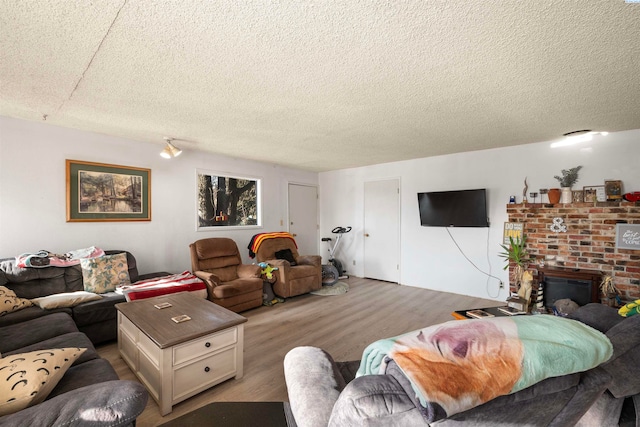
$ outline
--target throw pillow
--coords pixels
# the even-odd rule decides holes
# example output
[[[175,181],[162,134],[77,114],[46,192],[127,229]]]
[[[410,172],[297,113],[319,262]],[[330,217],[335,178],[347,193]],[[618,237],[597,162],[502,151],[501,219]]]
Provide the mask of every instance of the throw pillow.
[[[26,353],[11,355],[0,359],[0,409],[0,416],[13,413],[44,401],[63,376],[69,367],[85,352],[87,348],[61,348],[63,349],[40,350]]]
[[[127,261],[125,252],[120,254],[108,255],[102,257],[81,259],[81,264],[84,286],[85,291],[99,294],[114,291],[116,287],[130,284]]]
[[[58,308],[73,307],[84,302],[99,300],[103,298],[99,295],[91,292],[81,291],[74,292],[62,293],[32,299],[31,302],[43,309],[53,309]]]
[[[285,260],[289,262],[291,266],[295,266],[297,264],[292,252],[290,249],[284,249],[279,251],[275,252],[276,259],[280,259]]]
[[[22,309],[34,305],[28,299],[24,299],[16,296],[16,294],[11,290],[3,286],[0,286],[0,316],[2,316],[12,312],[17,311]]]

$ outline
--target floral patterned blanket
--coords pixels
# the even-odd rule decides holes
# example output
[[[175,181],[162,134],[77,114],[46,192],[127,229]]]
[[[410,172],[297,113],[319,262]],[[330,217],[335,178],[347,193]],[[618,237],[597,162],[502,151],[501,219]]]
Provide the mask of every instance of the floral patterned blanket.
[[[547,378],[585,371],[597,366],[610,358],[613,351],[611,343],[605,335],[577,321],[549,315],[530,315],[532,316],[500,317],[448,322],[408,333],[400,336],[375,342],[365,349],[357,376],[385,373],[388,364],[393,360],[409,380],[422,407],[421,411],[429,423],[475,407],[500,396],[519,391]]]

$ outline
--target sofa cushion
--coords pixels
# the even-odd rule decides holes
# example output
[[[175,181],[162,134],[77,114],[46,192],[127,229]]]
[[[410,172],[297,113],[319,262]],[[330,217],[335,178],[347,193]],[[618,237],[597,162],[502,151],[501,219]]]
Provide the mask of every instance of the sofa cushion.
[[[51,309],[58,308],[73,307],[81,303],[90,301],[99,300],[103,297],[99,295],[91,292],[81,291],[74,292],[55,294],[43,297],[32,299],[31,302],[43,309]]]
[[[71,348],[83,348],[86,350],[82,354],[73,364],[74,365],[82,363],[99,358],[99,356],[92,343],[84,333],[78,332],[71,332],[37,342],[27,346],[7,352],[2,353],[3,356],[15,355],[15,354],[31,352],[39,350]]]
[[[61,335],[79,331],[71,316],[65,313],[55,313],[34,319],[0,328],[0,352],[5,353]]]
[[[142,384],[134,381],[118,381],[109,381],[80,388],[58,396],[50,398],[40,404],[0,418],[0,424],[4,427],[44,426],[123,427],[130,427],[138,416],[145,408],[148,398],[148,394]]]
[[[4,259],[0,261],[0,284],[8,287],[14,291],[19,297],[30,299],[57,293],[83,290],[82,277],[82,271],[79,265],[62,268],[57,267],[35,268],[19,268],[14,257],[9,259]]]
[[[72,311],[74,320],[79,327],[90,324],[97,323],[117,318],[117,312],[114,305],[125,301],[124,296],[113,292],[102,294],[100,300],[85,302],[73,307]]]
[[[590,303],[581,307],[577,310],[569,315],[568,318],[577,320],[601,332],[606,333],[611,328],[625,319],[618,314],[617,310],[611,307],[598,303]]]
[[[50,395],[51,398],[79,388],[88,386],[93,384],[120,379],[111,365],[106,359],[98,358],[79,364],[70,367],[66,373],[53,390]]]
[[[0,328],[3,327],[28,321],[51,314],[62,313],[69,315],[72,313],[70,308],[63,308],[48,310],[44,310],[37,306],[31,306],[15,312],[10,313],[4,316],[0,316]]]
[[[84,287],[85,291],[92,292],[100,294],[113,291],[120,285],[126,285],[130,284],[130,279],[128,270],[127,257],[125,253],[110,255],[106,255],[102,257],[81,260],[81,266],[82,270]]]
[[[66,348],[60,349],[41,350],[13,355],[0,359],[0,395],[2,399],[0,403],[0,415],[10,414],[41,402],[46,399],[71,365],[85,350],[80,348]]]
[[[10,313],[23,309],[32,305],[31,301],[17,297],[15,293],[11,290],[3,286],[0,286],[0,317]]]

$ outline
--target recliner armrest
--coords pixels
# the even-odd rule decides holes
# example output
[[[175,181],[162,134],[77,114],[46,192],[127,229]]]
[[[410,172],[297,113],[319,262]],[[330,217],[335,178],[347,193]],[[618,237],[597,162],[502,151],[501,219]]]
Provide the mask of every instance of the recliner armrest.
[[[298,426],[303,427],[327,427],[334,405],[345,385],[344,381],[332,357],[320,348],[305,346],[294,348],[287,353],[284,359],[284,372],[291,409]]]
[[[215,287],[221,284],[221,279],[216,275],[212,273],[203,271],[194,271],[193,273],[199,278],[203,280],[207,286],[214,287]]]
[[[261,274],[261,269],[258,265],[252,264],[239,264],[237,272],[239,278],[260,278]]]
[[[321,256],[317,255],[306,255],[302,256],[298,256],[297,263],[300,265],[312,265],[318,267],[322,266],[322,260]]]

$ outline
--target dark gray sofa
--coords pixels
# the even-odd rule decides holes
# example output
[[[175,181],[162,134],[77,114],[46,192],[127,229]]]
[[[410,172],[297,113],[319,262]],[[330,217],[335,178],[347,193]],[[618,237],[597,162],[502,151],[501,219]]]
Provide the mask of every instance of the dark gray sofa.
[[[15,258],[0,259],[0,286],[4,286],[14,291],[18,297],[29,299],[60,293],[84,290],[82,270],[79,265],[64,267],[22,268],[17,266]],[[73,319],[80,331],[87,335],[93,344],[114,340],[117,338],[116,310],[114,305],[125,301],[125,297],[114,292],[104,294],[101,300],[82,303],[72,308],[62,308],[50,310],[44,310],[36,306],[29,307],[0,317],[0,326],[15,324],[56,312],[63,312],[69,314]],[[107,255],[125,252],[127,256],[128,269],[131,282],[167,275],[167,272],[159,272],[142,275],[138,273],[136,258],[130,252],[119,250],[107,250]]]
[[[46,400],[38,404],[8,415],[0,416],[0,427],[42,426],[131,426],[137,417],[145,408],[148,398],[147,391],[140,383],[120,380],[112,367],[107,360],[100,358],[91,342],[86,335],[80,332],[68,313],[50,313],[30,320],[0,327],[0,352],[3,357],[39,350],[72,347],[78,347],[87,349],[66,372]]]
[[[625,399],[640,393],[640,378],[634,370],[640,365],[640,352],[632,350],[640,344],[640,316],[625,319],[617,315],[615,310],[599,304],[583,306],[573,314],[574,318],[605,333],[613,345],[614,353],[609,361],[589,371],[547,379],[521,391],[494,399],[484,404],[433,423],[433,425],[498,426],[611,426],[618,425]],[[296,347],[285,356],[284,369],[293,421],[299,427],[360,425],[373,426],[417,426],[428,425],[416,405],[410,384],[402,372],[392,362],[385,375],[367,375],[353,379],[360,362],[335,362],[328,353],[316,347]],[[640,425],[633,413],[630,423],[621,425]]]

